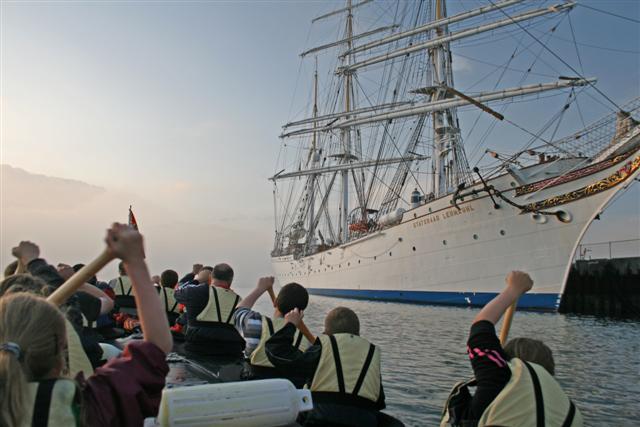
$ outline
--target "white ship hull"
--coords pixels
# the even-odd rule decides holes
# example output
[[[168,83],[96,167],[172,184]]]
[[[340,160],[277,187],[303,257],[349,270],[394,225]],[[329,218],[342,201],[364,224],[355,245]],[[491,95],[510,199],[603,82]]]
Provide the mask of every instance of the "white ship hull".
[[[521,298],[518,307],[543,310],[556,310],[559,305],[576,247],[590,224],[616,193],[631,182],[640,173],[640,151],[637,146],[623,156],[597,163],[570,173],[557,174],[545,169],[561,165],[562,161],[544,165],[536,165],[523,170],[528,176],[524,185],[508,173],[488,182],[519,206],[540,203],[537,208],[542,211],[563,212],[562,220],[555,216],[526,213],[500,199],[498,210],[485,191],[458,202],[459,210],[451,204],[452,194],[407,211],[400,223],[313,255],[295,259],[293,255],[272,258],[274,270],[281,284],[295,281],[305,286],[311,294],[355,298],[470,306],[484,305],[503,288],[505,273],[515,269],[529,272],[535,283],[533,290]],[[527,187],[542,181],[542,189]],[[549,175],[557,181],[550,183]],[[471,188],[481,189],[481,184]],[[634,139],[640,138],[635,131]]]

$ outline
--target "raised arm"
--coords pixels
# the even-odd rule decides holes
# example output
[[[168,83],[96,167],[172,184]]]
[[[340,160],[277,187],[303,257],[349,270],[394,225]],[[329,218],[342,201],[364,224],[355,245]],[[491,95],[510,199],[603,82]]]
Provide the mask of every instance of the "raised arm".
[[[270,276],[268,277],[261,277],[258,281],[256,288],[250,293],[238,304],[237,308],[246,308],[251,309],[259,297],[273,287],[274,281],[274,277]]]
[[[490,322],[495,325],[500,319],[510,305],[514,303],[519,297],[531,289],[533,285],[533,281],[527,273],[519,271],[512,271],[505,277],[506,285],[503,291],[486,305],[482,309],[474,319],[473,322],[474,324],[480,321],[485,320]]]
[[[100,300],[101,306],[100,310],[100,314],[105,314],[111,311],[114,307],[114,303],[112,299],[105,293],[100,289],[88,283],[83,283],[78,290],[78,291],[86,293]]]
[[[148,269],[144,260],[144,252],[142,235],[128,226],[116,223],[108,231],[106,241],[109,250],[116,256],[123,260],[134,290],[137,310],[145,340],[154,344],[166,353],[170,352],[173,344],[166,314],[160,298],[159,298],[151,280]]]

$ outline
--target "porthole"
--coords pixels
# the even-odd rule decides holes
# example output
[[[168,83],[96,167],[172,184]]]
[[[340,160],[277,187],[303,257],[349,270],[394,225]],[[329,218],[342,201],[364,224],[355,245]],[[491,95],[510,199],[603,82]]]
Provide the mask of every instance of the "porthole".
[[[447,241],[445,240],[442,241],[443,245],[447,245]]]
[[[474,240],[478,240],[478,235],[477,234],[473,234],[473,238]]]
[[[517,186],[516,182],[512,182],[514,181],[510,182],[511,187],[514,188]]]
[[[429,214],[430,213],[432,212],[432,208],[430,206],[428,209]]]
[[[501,236],[504,236],[506,234],[505,230],[500,230],[499,232]]]
[[[373,257],[374,261],[377,259],[377,256],[375,256]]]
[[[351,265],[349,261],[348,264],[349,267]]]
[[[413,251],[416,251],[416,247],[414,245],[412,248]]]
[[[531,216],[532,220],[537,223],[540,224],[545,224],[547,221],[547,217],[544,215],[537,213],[532,213]]]
[[[361,260],[358,260],[358,264],[362,263],[361,262]]]
[[[572,221],[572,216],[569,212],[561,210],[555,212],[556,217],[559,221],[564,223],[568,223]]]

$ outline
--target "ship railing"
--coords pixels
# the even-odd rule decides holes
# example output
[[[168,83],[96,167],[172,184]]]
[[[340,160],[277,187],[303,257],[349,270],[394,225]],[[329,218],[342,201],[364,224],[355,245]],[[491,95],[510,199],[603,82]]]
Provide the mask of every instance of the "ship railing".
[[[640,238],[636,238],[634,239],[616,240],[591,243],[582,243],[578,245],[574,257],[574,261],[579,260],[604,259],[626,258],[633,257],[640,257]]]
[[[616,134],[618,119],[618,113],[614,112],[593,123],[585,128],[574,134],[556,141],[551,145],[540,147],[535,147],[535,149],[548,148],[548,153],[555,153],[563,155],[568,152],[580,157],[594,158],[609,147]],[[640,97],[631,101],[623,106],[622,110],[627,113],[634,120],[640,121]]]

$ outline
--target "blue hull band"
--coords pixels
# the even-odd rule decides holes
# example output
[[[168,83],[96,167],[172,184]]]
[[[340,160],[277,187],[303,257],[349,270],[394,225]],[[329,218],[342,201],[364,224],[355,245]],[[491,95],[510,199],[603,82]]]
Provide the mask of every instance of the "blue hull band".
[[[483,306],[495,297],[498,293],[472,292],[445,292],[411,291],[373,290],[306,288],[311,295],[357,299],[423,304],[447,305],[473,307]],[[525,294],[518,300],[518,308],[534,310],[556,311],[560,303],[561,295],[557,294]]]

